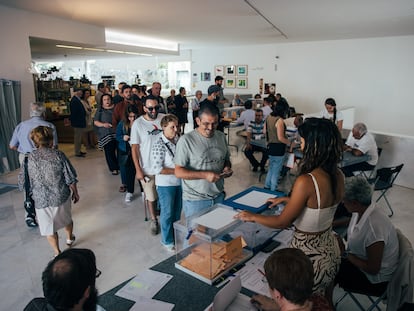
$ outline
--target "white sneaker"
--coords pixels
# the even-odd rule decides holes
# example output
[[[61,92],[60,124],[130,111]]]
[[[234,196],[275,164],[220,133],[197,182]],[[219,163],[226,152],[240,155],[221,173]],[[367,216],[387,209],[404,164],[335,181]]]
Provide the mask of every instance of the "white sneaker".
[[[130,203],[132,199],[133,195],[132,193],[127,192],[125,197],[125,201],[126,203]]]

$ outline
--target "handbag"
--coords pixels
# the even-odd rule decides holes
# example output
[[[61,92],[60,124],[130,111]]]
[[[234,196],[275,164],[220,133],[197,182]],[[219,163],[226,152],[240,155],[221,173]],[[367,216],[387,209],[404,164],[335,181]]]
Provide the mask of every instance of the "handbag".
[[[24,160],[24,180],[25,196],[24,207],[27,213],[28,213],[27,217],[29,217],[33,219],[35,219],[36,215],[34,203],[34,201],[31,196],[30,189],[30,181],[28,173],[28,157],[26,156]]]
[[[273,156],[283,156],[285,153],[286,149],[286,145],[283,143],[269,143],[267,147],[267,149],[268,155]]]

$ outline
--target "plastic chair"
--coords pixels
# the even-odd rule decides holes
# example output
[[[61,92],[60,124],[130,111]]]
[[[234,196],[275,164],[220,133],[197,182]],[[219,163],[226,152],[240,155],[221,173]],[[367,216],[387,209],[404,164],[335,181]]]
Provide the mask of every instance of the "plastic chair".
[[[374,191],[381,191],[380,195],[375,202],[378,202],[382,198],[384,198],[391,213],[387,216],[392,217],[394,213],[392,208],[386,196],[386,192],[393,186],[394,182],[401,170],[404,164],[400,164],[400,165],[392,167],[388,167],[377,170],[375,179],[370,179],[369,182],[374,185]]]

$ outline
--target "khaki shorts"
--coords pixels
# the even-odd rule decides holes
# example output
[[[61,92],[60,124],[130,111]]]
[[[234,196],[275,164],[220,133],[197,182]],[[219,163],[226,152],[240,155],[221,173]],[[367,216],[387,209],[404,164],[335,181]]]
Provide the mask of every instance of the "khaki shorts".
[[[146,200],[153,202],[157,200],[158,198],[156,190],[155,181],[155,176],[153,175],[147,175],[145,176],[150,178],[150,180],[148,182],[140,181],[141,184],[145,195]]]

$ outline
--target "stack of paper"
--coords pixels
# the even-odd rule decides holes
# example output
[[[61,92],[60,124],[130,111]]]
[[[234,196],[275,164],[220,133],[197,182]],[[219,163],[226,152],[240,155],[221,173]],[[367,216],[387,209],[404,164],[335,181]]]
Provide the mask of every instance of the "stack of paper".
[[[151,270],[146,270],[139,274],[131,280],[114,295],[136,302],[130,310],[153,310],[168,311],[173,310],[174,304],[164,302],[152,299],[155,294],[172,279],[172,275],[167,274]]]

